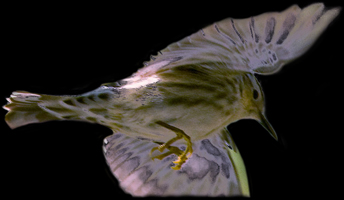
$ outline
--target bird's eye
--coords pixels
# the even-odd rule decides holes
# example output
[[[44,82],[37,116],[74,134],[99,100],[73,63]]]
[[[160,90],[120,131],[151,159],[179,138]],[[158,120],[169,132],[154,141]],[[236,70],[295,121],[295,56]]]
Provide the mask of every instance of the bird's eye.
[[[258,91],[255,89],[253,91],[253,96],[254,100],[258,99],[259,95]]]

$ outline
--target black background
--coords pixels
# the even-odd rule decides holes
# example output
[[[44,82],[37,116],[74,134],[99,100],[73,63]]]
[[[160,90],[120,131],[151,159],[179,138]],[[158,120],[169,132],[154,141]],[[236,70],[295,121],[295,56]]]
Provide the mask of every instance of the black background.
[[[282,11],[296,2],[301,8],[313,3],[309,1],[277,1],[273,4],[260,2],[252,3],[245,1],[237,3],[219,1],[203,2],[193,4],[173,2],[156,4],[128,2],[115,4],[30,4],[9,5],[6,9],[2,31],[2,61],[0,105],[6,104],[5,98],[15,90],[24,90],[37,93],[54,94],[79,94],[94,89],[104,82],[111,82],[127,77],[137,70],[149,57],[169,44],[185,37],[205,26],[228,17],[243,18],[256,15],[269,11]],[[343,16],[340,15],[309,51],[299,59],[284,67],[282,71],[272,76],[258,76],[266,96],[266,115],[280,137],[279,142],[275,142],[257,122],[249,120],[243,120],[229,126],[243,156],[248,172],[252,197],[312,197],[342,195],[341,187],[342,173],[341,161],[342,157],[343,109],[342,102],[343,80],[342,65],[343,43]],[[29,125],[12,130],[1,120],[1,168],[2,192],[8,193],[14,197],[87,197],[91,195],[114,198],[124,194],[108,170],[102,152],[102,139],[112,132],[99,125],[76,122],[52,122]],[[330,7],[341,6],[339,1],[325,1],[325,5]],[[0,109],[0,116],[4,116],[6,111]]]

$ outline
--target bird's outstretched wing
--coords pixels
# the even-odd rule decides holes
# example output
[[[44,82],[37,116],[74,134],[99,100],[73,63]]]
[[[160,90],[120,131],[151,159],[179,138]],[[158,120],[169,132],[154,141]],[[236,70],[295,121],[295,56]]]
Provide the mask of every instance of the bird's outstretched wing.
[[[175,170],[171,169],[175,155],[173,154],[161,160],[152,160],[150,154],[151,148],[158,146],[154,142],[140,139],[132,138],[120,133],[116,133],[108,137],[104,141],[104,155],[112,173],[118,179],[123,190],[134,196],[181,196],[185,195],[200,196],[249,196],[248,184],[245,167],[239,152],[230,135],[227,129],[223,129],[217,134],[213,134],[211,138],[193,142],[193,147],[194,151],[192,155],[185,163],[180,170]],[[183,149],[184,144],[180,143],[177,147]]]
[[[149,69],[142,68],[141,72],[150,72],[161,69],[181,65],[192,65],[204,63],[223,63],[229,68],[262,74],[270,74],[279,71],[283,65],[297,58],[307,51],[326,28],[329,24],[340,12],[340,8],[326,9],[322,3],[317,3],[301,9],[295,4],[282,12],[271,12],[244,19],[236,19],[228,18],[213,24],[179,41],[168,46],[157,54],[158,55],[145,64]]]

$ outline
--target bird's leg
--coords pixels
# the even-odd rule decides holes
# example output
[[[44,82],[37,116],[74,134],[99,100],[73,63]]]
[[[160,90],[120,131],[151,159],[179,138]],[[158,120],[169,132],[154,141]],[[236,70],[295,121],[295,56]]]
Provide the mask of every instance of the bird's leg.
[[[170,150],[169,151],[163,154],[156,156],[152,157],[152,160],[156,158],[160,160],[171,154],[176,154],[179,158],[175,161],[172,162],[176,164],[172,169],[176,170],[180,169],[183,163],[191,156],[193,152],[191,140],[189,136],[183,131],[162,121],[160,121],[156,122],[156,123],[176,133],[177,136],[173,138],[165,143],[158,143],[161,145],[157,147],[154,147],[151,151],[151,153],[156,150],[158,150],[162,152],[166,149]],[[178,140],[183,138],[187,142],[187,146],[185,151],[180,150],[178,147],[172,146],[170,145],[173,143]]]
[[[177,154],[175,155],[179,156],[184,152],[177,147],[173,146],[168,146],[170,147],[166,147],[169,151],[165,153],[152,157],[153,161],[155,159],[163,160],[162,159],[172,154]],[[160,145],[159,147],[156,147],[152,148],[151,153],[156,150],[160,150],[159,148],[162,144],[163,144],[165,143],[155,142],[156,143]]]

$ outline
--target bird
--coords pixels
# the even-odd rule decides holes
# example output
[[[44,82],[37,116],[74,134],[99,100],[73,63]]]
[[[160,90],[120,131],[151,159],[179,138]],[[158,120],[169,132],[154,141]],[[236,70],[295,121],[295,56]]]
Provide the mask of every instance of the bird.
[[[115,82],[102,84],[99,88],[80,95],[56,95],[40,94],[23,91],[14,91],[7,99],[8,103],[2,107],[8,111],[4,118],[11,129],[33,123],[39,123],[54,120],[66,120],[83,121],[104,125],[112,130],[113,134],[104,139],[103,150],[106,161],[112,173],[119,181],[122,189],[133,196],[250,196],[245,165],[238,149],[226,126],[241,119],[253,119],[259,122],[275,140],[279,140],[277,134],[265,116],[265,105],[263,89],[254,74],[270,75],[278,72],[285,65],[304,54],[315,42],[340,12],[340,7],[328,9],[321,3],[315,3],[304,8],[294,5],[282,12],[271,12],[243,19],[228,18],[210,25],[179,41],[171,44],[151,58],[144,66],[132,75]]]

